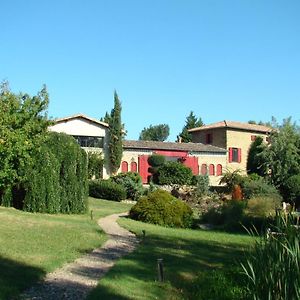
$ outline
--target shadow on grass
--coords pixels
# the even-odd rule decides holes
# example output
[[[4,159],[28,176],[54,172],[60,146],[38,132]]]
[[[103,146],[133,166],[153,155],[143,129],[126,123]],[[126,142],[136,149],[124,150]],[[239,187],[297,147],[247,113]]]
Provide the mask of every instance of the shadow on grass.
[[[45,275],[44,271],[38,268],[26,265],[0,256],[0,299],[13,299],[21,292],[35,283],[39,280]]]
[[[244,256],[244,248],[238,243],[222,243],[214,241],[202,240],[156,234],[150,234],[143,240],[142,240],[136,251],[130,254],[125,258],[118,262],[115,267],[111,269],[100,283],[97,288],[90,293],[88,299],[139,299],[143,298],[152,299],[244,299],[244,285],[239,276],[239,266],[238,261],[242,260]],[[162,284],[157,282],[157,259],[163,258],[166,283]],[[145,295],[143,289],[149,289]],[[206,285],[214,285],[213,289]],[[210,298],[210,293],[214,298]]]

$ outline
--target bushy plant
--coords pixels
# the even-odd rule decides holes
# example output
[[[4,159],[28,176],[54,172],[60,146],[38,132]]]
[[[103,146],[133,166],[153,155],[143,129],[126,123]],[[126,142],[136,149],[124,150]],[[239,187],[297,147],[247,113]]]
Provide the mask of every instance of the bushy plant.
[[[300,203],[300,174],[298,175],[294,175],[288,178],[285,183],[284,186],[284,190],[287,200],[296,204],[297,207]]]
[[[131,208],[130,213],[130,217],[135,220],[159,225],[169,227],[190,227],[192,224],[192,211],[190,207],[186,204],[180,200],[174,197],[166,191],[161,190],[157,190],[150,193],[146,196],[141,197],[139,201]]]
[[[142,180],[139,174],[134,172],[127,172],[125,173],[120,173],[117,175],[110,178],[110,180],[116,183],[121,185],[125,188],[126,192],[126,198],[134,200],[138,200],[139,197],[143,194],[144,190],[142,183]]]
[[[234,186],[237,185],[242,185],[244,178],[241,174],[241,170],[238,169],[233,171],[228,170],[223,174],[220,180],[220,184],[225,184],[228,192],[232,192]]]
[[[159,184],[162,185],[170,185],[174,184],[187,185],[191,184],[192,179],[193,175],[191,169],[178,162],[167,162],[162,166],[158,168],[158,176]]]
[[[245,180],[243,183],[243,194],[246,199],[249,199],[253,197],[262,196],[266,196],[276,198],[280,200],[281,198],[280,194],[279,193],[276,188],[272,185],[267,183],[264,179],[260,179],[256,180]]]
[[[203,196],[207,194],[208,194],[209,190],[209,179],[208,175],[194,175],[192,178],[191,184],[195,186],[196,186],[196,192],[198,196]]]
[[[161,166],[165,163],[166,159],[165,156],[157,154],[154,154],[148,157],[148,161],[149,165],[153,167],[157,167]]]
[[[99,179],[103,177],[103,168],[104,160],[101,153],[97,152],[91,152],[93,151],[89,152],[88,153],[88,178],[91,179]]]
[[[277,225],[270,230],[276,233],[272,234],[268,232],[256,242],[254,249],[248,256],[246,262],[242,264],[243,272],[248,282],[248,291],[254,300],[263,299],[273,299],[277,300],[286,299],[300,299],[300,231],[294,225],[294,220],[292,215],[277,215],[276,220]]]
[[[103,180],[99,181],[93,180],[89,182],[89,195],[92,197],[102,199],[117,201],[120,201],[126,199],[126,190],[123,186],[123,185],[118,184],[109,180]]]
[[[251,198],[250,198],[247,203],[247,207],[246,211],[249,216],[256,217],[262,217],[262,218],[271,216],[275,216],[276,210],[276,209],[281,207],[281,202],[279,198],[267,196],[256,196]]]

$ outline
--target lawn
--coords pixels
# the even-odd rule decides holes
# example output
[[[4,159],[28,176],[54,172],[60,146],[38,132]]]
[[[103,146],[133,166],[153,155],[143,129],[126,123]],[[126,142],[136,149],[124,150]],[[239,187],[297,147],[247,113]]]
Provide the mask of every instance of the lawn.
[[[27,213],[11,208],[0,207],[0,299],[9,299],[18,295],[23,290],[42,278],[46,273],[50,272],[68,262],[72,261],[87,252],[102,245],[106,239],[96,222],[100,217],[128,210],[131,205],[127,204],[89,198],[89,213],[80,215],[56,215]],[[93,221],[91,218],[90,210],[93,210]]]
[[[119,222],[122,226],[137,234],[142,241],[136,251],[118,262],[101,281],[96,289],[92,291],[88,299],[167,299],[242,299],[246,298],[243,279],[240,273],[239,261],[243,259],[245,253],[253,242],[253,238],[246,235],[241,235],[218,232],[211,232],[196,230],[172,229],[143,223],[122,218]],[[164,258],[165,283],[159,283],[157,279],[157,258]],[[142,239],[142,230],[146,231],[146,238]]]

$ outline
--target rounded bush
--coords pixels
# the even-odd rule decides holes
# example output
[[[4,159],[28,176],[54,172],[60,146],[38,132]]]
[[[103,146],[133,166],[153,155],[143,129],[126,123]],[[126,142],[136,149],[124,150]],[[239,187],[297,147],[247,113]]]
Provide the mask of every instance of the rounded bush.
[[[121,185],[116,183],[109,180],[102,180],[100,181],[90,181],[89,186],[89,194],[91,197],[103,199],[116,201],[120,201],[126,199],[126,189]]]
[[[261,218],[259,217],[265,217],[274,216],[276,212],[276,208],[279,208],[281,205],[281,201],[277,198],[265,196],[257,196],[248,200],[247,207],[246,211],[248,216],[255,217]]]
[[[154,154],[148,157],[148,161],[149,165],[155,168],[156,167],[162,166],[165,162],[166,160],[165,156],[157,154]]]
[[[193,218],[192,217],[192,209],[186,204],[180,200],[174,197],[166,191],[160,190],[156,190],[145,196],[141,197],[139,201],[131,208],[130,213],[130,217],[135,220],[159,225],[169,227],[181,227],[186,228],[191,227]]]
[[[192,171],[191,169],[178,162],[167,162],[167,163],[160,167],[159,166],[158,172],[158,176],[159,184],[162,185],[169,185],[174,184],[187,185],[191,184],[193,176]]]
[[[110,178],[110,180],[116,183],[121,185],[125,188],[126,192],[126,198],[134,200],[138,200],[141,195],[143,194],[144,190],[141,177],[138,173],[132,172],[128,172],[126,173],[119,173],[119,174],[115,176]]]
[[[300,174],[298,175],[294,175],[288,178],[285,184],[284,188],[287,199],[288,200],[293,202],[297,204],[300,202]]]

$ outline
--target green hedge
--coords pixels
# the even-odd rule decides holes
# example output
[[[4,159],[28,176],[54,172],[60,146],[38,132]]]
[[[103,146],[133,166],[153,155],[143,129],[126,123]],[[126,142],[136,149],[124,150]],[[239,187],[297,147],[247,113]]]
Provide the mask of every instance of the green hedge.
[[[158,168],[158,180],[160,185],[167,185],[176,184],[187,185],[191,184],[193,176],[191,169],[178,162],[167,162],[162,166]]]
[[[36,150],[34,157],[34,166],[26,171],[26,176],[27,180],[22,184],[25,194],[23,205],[23,210],[33,212],[56,213],[81,213],[87,210],[87,160],[86,153],[79,146],[73,138],[65,134],[59,133],[49,133],[47,140],[40,148]]]
[[[192,223],[192,210],[187,204],[176,198],[167,192],[162,190],[156,190],[150,193],[146,196],[141,197],[139,201],[131,208],[130,213],[130,217],[135,220],[142,221],[148,223],[157,224],[162,226],[173,227],[182,227],[184,228],[191,227]]]
[[[90,181],[89,186],[89,195],[92,197],[102,199],[117,201],[120,201],[126,199],[126,189],[120,184],[115,183],[110,180],[102,180],[100,181]]]

